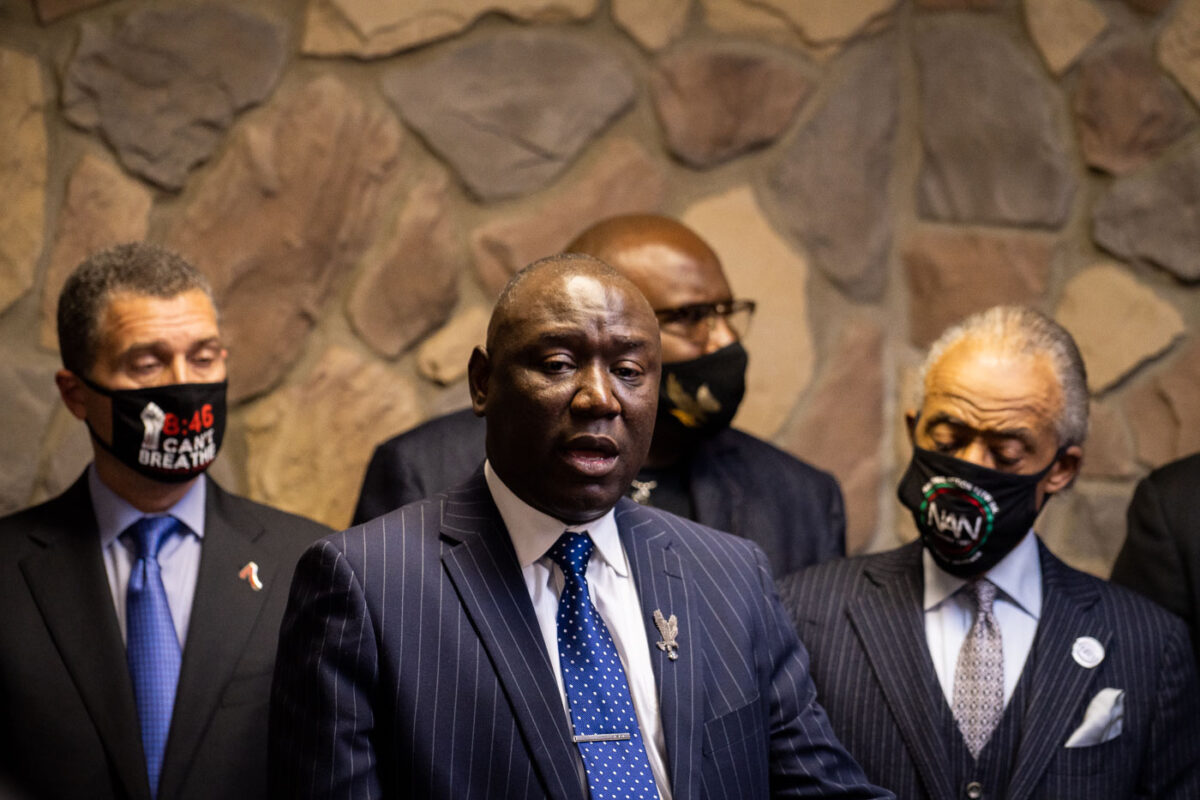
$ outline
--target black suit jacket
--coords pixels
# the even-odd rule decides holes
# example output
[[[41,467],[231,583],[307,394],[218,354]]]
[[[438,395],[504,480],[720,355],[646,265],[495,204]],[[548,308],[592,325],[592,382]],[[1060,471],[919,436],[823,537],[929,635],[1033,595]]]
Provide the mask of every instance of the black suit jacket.
[[[150,799],[131,679],[101,552],[100,541],[85,474],[64,495],[0,520],[0,772],[35,798]],[[306,545],[329,532],[325,527],[230,494],[209,480],[200,568],[158,797],[162,800],[264,797],[266,778],[266,715],[279,623],[293,566]],[[258,564],[262,590],[256,591],[237,574],[251,560]]]
[[[1196,454],[1158,468],[1138,484],[1128,511],[1126,540],[1113,568],[1112,581],[1133,588],[1183,618],[1189,627],[1196,659],[1200,665],[1200,501],[1200,454]]]
[[[585,793],[562,702],[513,545],[480,471],[467,483],[328,538],[308,550],[297,568],[279,642],[270,735],[273,798],[372,798],[584,800]],[[807,674],[806,653],[779,605],[763,555],[753,544],[622,498],[615,511],[618,528],[645,617],[674,799],[797,797],[881,797],[887,794],[869,785],[831,733]],[[655,609],[678,618],[678,659],[672,660],[653,644],[662,638],[651,618]]]
[[[845,555],[845,519],[842,496],[836,479],[759,439],[735,429],[726,429],[700,445],[690,461],[689,489],[698,523],[747,538],[762,547],[776,576]],[[353,519],[356,525],[464,481],[484,459],[485,421],[467,410],[436,418],[378,445],[369,464]]]
[[[1017,756],[1007,796],[1010,800],[1088,798],[1200,798],[1200,714],[1196,673],[1180,621],[1135,594],[1067,567],[1039,544],[1043,581],[1043,608],[1025,676],[1028,693]],[[923,582],[919,541],[889,552],[822,565],[788,577],[780,585],[781,596],[809,650],[813,677],[836,732],[873,780],[905,798],[947,800],[961,796],[961,787],[951,785],[948,769],[958,733],[929,655],[922,608]],[[1113,740],[1089,747],[1064,748],[1092,698],[1104,687],[1125,689],[1124,731]],[[1090,670],[1072,658],[1073,642],[1084,635],[1096,638],[1106,651],[1102,662]]]

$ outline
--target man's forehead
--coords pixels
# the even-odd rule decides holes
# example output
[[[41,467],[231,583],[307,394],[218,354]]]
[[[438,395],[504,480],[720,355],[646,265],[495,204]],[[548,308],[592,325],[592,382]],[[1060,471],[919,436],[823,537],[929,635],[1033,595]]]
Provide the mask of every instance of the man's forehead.
[[[206,293],[200,289],[192,289],[168,297],[164,297],[134,292],[116,292],[107,299],[99,320],[100,333],[105,337],[154,339],[161,335],[191,335],[202,339],[220,335],[215,307]]]
[[[1001,343],[982,341],[963,341],[951,347],[929,368],[925,379],[923,413],[931,412],[931,407],[948,403],[985,415],[999,414],[1051,419],[1061,407],[1062,391],[1050,357],[1043,353],[1030,353],[1007,348]]]

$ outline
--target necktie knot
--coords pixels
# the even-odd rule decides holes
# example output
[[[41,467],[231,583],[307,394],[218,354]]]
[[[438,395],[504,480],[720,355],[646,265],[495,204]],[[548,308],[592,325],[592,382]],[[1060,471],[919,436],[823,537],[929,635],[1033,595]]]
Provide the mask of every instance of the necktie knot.
[[[562,534],[551,548],[547,551],[547,555],[561,568],[565,576],[582,578],[586,573],[588,563],[594,548],[594,543],[587,531],[577,531],[567,530]]]
[[[135,546],[137,559],[156,560],[161,547],[168,537],[179,530],[181,523],[172,516],[149,516],[141,518],[130,526],[126,530]]]
[[[968,590],[974,601],[979,615],[988,616],[992,614],[994,601],[997,594],[997,586],[985,578],[980,578],[968,584]]]

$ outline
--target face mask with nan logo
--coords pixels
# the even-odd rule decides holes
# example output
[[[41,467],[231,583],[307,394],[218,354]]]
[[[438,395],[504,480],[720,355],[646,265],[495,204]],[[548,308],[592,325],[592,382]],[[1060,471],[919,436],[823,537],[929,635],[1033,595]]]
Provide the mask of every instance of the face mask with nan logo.
[[[912,460],[898,488],[898,499],[911,511],[924,546],[942,569],[955,576],[968,579],[987,572],[1015,547],[1031,528],[1040,510],[1036,500],[1038,485],[1062,455],[1061,449],[1045,469],[1033,475],[1020,475],[997,471],[943,454],[914,447]]]

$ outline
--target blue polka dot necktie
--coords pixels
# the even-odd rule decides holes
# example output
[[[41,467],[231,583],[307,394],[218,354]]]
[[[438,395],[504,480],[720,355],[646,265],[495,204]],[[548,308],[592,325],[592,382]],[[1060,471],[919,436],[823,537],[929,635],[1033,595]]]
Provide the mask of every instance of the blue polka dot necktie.
[[[633,706],[626,676],[609,630],[592,604],[585,575],[594,544],[586,532],[566,531],[546,553],[562,570],[565,579],[557,614],[557,632],[560,665],[574,729],[574,738],[581,754],[593,800],[643,799],[658,800],[658,794]]]
[[[157,557],[160,547],[168,537],[183,530],[183,525],[171,516],[142,517],[125,531],[134,545],[137,558],[130,576],[127,592],[127,657],[134,690],[151,794],[156,797],[169,730],[181,663],[181,650],[169,607]]]

